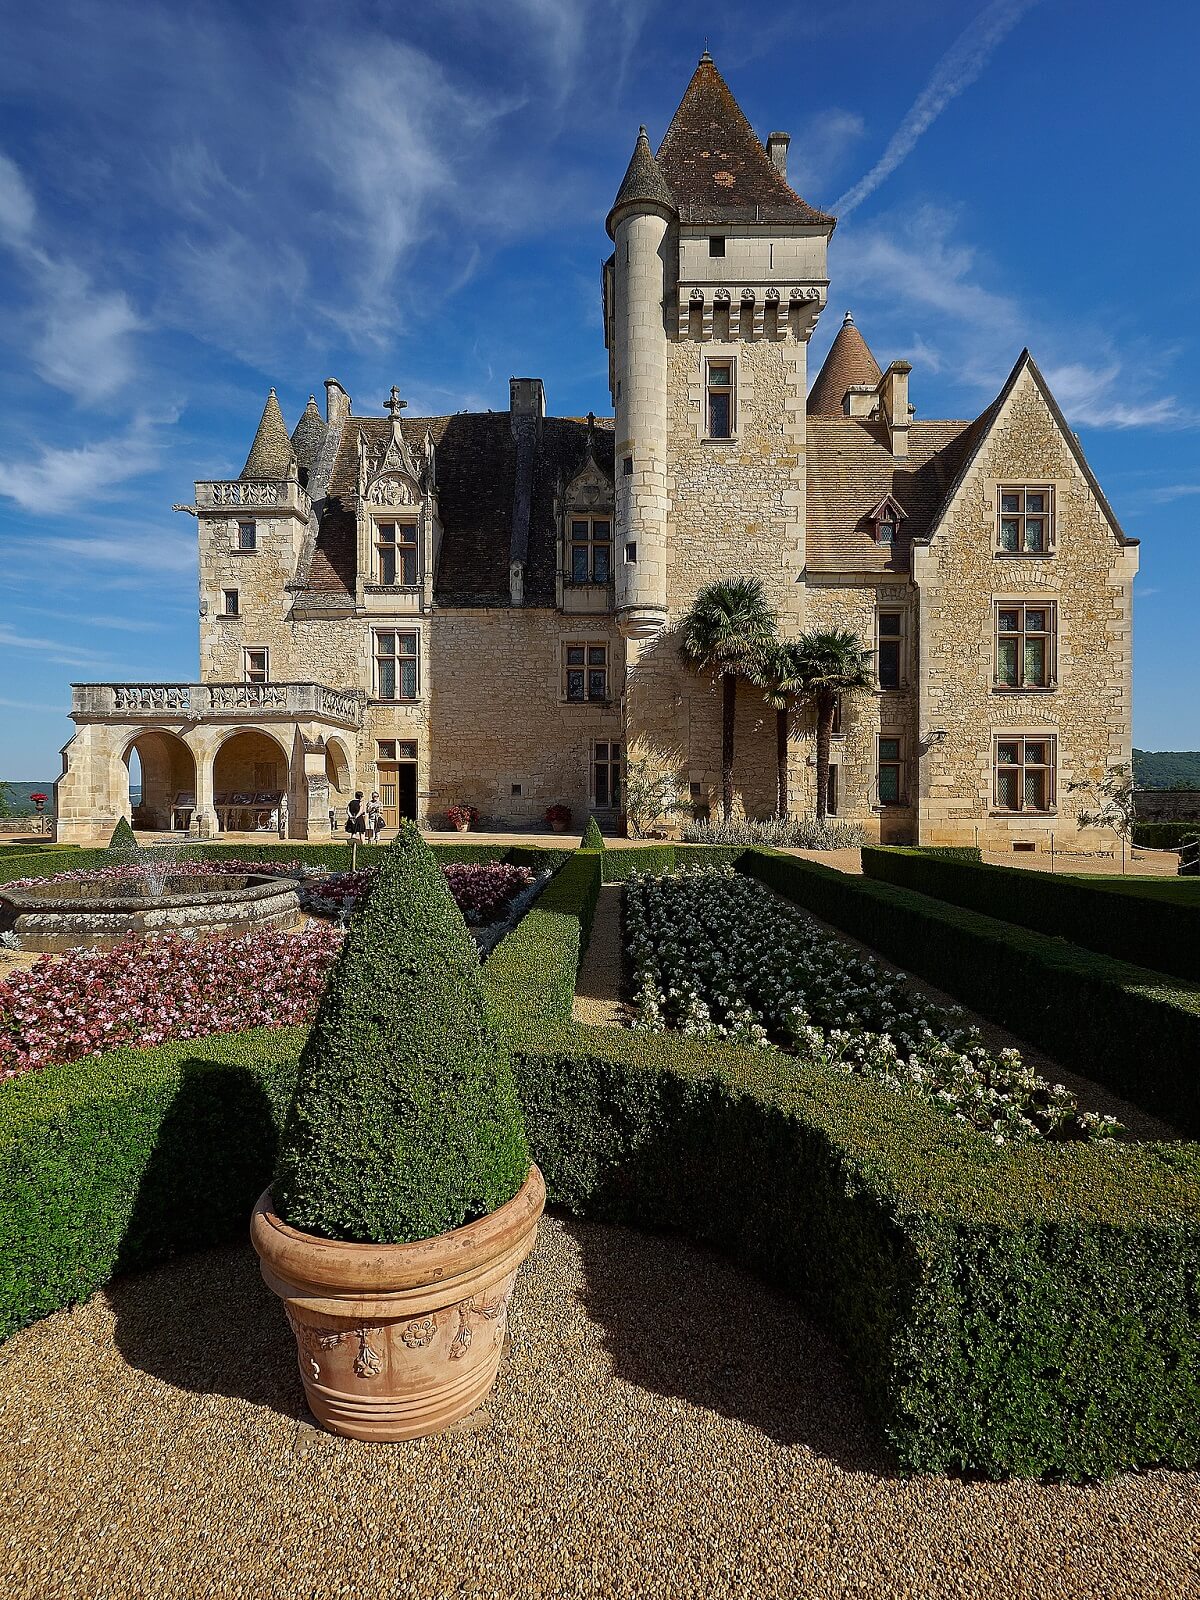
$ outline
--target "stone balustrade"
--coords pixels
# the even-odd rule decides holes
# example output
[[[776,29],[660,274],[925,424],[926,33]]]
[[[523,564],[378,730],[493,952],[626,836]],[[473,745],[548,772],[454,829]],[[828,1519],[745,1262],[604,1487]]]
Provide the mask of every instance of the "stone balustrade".
[[[194,510],[198,513],[247,510],[297,514],[307,520],[312,506],[308,493],[295,478],[280,480],[231,480],[197,481],[195,485],[196,499]]]
[[[165,718],[223,722],[236,715],[322,719],[353,728],[361,725],[366,696],[360,691],[339,690],[314,682],[286,683],[234,683],[200,684],[176,683],[92,683],[72,685],[72,717],[77,721],[99,719],[159,720]]]

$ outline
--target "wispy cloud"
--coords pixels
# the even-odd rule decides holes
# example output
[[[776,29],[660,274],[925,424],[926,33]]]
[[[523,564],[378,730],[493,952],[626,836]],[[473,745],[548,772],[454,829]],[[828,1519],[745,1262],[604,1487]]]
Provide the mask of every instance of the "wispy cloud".
[[[865,133],[865,121],[860,113],[842,108],[833,107],[810,118],[797,131],[789,151],[789,183],[810,201],[823,194],[836,173],[841,169]]]
[[[102,654],[73,646],[59,639],[20,633],[0,622],[0,646],[25,651],[33,651],[43,655],[48,660],[69,666],[92,669],[107,664],[110,658]]]
[[[993,52],[1037,0],[994,0],[970,22],[937,64],[934,73],[909,110],[874,166],[834,204],[833,211],[844,220],[898,168],[947,105],[978,79]]]
[[[45,617],[55,620],[68,621],[80,626],[136,633],[162,632],[168,625],[162,622],[148,619],[123,617],[107,614],[83,614],[21,604],[15,608],[22,614]]]
[[[156,430],[161,422],[146,415],[138,415],[120,435],[74,447],[43,446],[32,461],[0,461],[0,495],[16,502],[24,511],[36,515],[54,515],[103,497],[120,485],[152,469],[157,463],[160,445]]]
[[[22,267],[31,299],[32,355],[35,368],[44,381],[87,402],[102,398],[120,389],[131,376],[134,362],[133,336],[145,327],[124,290],[99,288],[77,264],[52,252],[39,237],[35,197],[13,160],[0,154],[0,239]]]
[[[1146,499],[1155,504],[1168,504],[1183,499],[1200,496],[1200,483],[1179,483],[1181,484],[1166,485],[1147,491]]]

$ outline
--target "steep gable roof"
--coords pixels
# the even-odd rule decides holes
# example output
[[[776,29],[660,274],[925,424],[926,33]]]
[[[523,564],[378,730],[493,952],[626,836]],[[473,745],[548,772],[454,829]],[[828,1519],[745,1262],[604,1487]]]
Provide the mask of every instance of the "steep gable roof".
[[[854,386],[873,386],[879,383],[882,372],[863,336],[855,324],[851,312],[847,312],[808,397],[807,410],[809,416],[843,417],[843,400],[847,390]]]
[[[1027,347],[1021,353],[996,399],[974,422],[970,440],[954,478],[947,491],[937,517],[930,525],[927,537],[932,536],[961,484],[983,448],[1005,404],[1023,373],[1028,372],[1040,392],[1063,439],[1075,460],[1113,532],[1121,544],[1137,545],[1140,541],[1125,534],[1086,458],[1081,445]]]
[[[796,193],[777,170],[711,58],[705,50],[658,150],[657,160],[683,223],[748,221],[833,227],[835,219],[813,208]]]
[[[240,477],[244,480],[280,480],[286,477],[294,459],[292,447],[274,387],[271,387],[253,443]]]

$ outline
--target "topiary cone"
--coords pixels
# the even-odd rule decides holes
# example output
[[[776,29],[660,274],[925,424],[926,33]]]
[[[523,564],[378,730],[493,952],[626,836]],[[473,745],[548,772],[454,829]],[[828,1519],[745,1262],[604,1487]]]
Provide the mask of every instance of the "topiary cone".
[[[477,951],[431,852],[415,828],[406,825],[384,856],[371,894],[351,925],[301,1058],[295,1095],[283,1131],[275,1185],[260,1199],[251,1226],[265,1281],[285,1301],[310,1408],[324,1427],[351,1437],[399,1440],[439,1431],[477,1407],[494,1383],[516,1269],[532,1248],[546,1193],[539,1171],[530,1162],[512,1071],[485,1004]]]
[[[592,849],[605,849],[605,840],[594,815],[590,814],[581,839],[581,848]]]
[[[109,842],[108,848],[112,850],[130,850],[136,848],[136,841],[134,833],[129,823],[125,818],[121,817],[115,826]]]

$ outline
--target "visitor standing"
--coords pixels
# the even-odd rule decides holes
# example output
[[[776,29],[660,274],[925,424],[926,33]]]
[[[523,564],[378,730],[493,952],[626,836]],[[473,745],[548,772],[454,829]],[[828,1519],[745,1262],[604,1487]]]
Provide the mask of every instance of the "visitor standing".
[[[384,825],[384,815],[378,791],[372,793],[366,809],[367,834],[372,842],[376,842],[383,831]]]
[[[346,825],[346,831],[353,839],[365,835],[367,824],[362,791],[357,791],[348,806]]]

